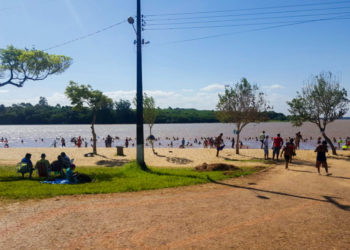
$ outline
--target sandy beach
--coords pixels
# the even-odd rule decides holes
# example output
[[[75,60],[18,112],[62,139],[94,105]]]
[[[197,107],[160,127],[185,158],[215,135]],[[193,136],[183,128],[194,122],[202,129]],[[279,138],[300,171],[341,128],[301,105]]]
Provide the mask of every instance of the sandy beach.
[[[334,175],[326,176],[323,169],[319,176],[314,166],[315,153],[311,151],[297,151],[297,156],[291,165],[289,171],[285,170],[282,162],[271,166],[265,171],[242,178],[235,178],[209,184],[149,191],[108,194],[64,196],[39,200],[17,201],[0,203],[0,249],[229,249],[348,249],[350,244],[349,216],[350,208],[350,152],[341,151],[338,156],[329,156],[330,172]],[[204,162],[229,162],[224,158],[254,160],[262,157],[262,150],[242,150],[240,156],[235,155],[232,149],[224,150],[219,158],[215,158],[215,150],[205,149],[164,149],[158,150],[160,156],[154,156],[150,151],[146,151],[146,161],[151,166],[177,166],[188,167]],[[125,150],[126,157],[114,157],[115,149],[98,149],[105,157],[84,158],[82,155],[87,151],[83,149],[66,149],[67,154],[76,158],[78,166],[98,164],[100,160],[119,161],[133,159],[135,154],[133,149]],[[26,152],[32,152],[35,161],[41,152],[47,153],[51,161],[62,149],[0,149],[0,164],[13,164]],[[236,165],[262,165],[260,161],[232,161]],[[192,161],[177,163],[167,161],[176,157]]]
[[[145,161],[148,166],[157,167],[193,167],[204,163],[227,163],[239,166],[250,166],[265,165],[257,160],[263,159],[263,150],[255,149],[240,149],[240,155],[236,155],[234,149],[225,149],[221,151],[219,157],[216,157],[216,149],[194,149],[162,148],[156,149],[157,155],[153,154],[151,149],[145,148]],[[23,158],[26,153],[31,153],[33,163],[40,159],[41,153],[45,153],[50,162],[57,159],[57,157],[61,152],[65,152],[71,159],[74,158],[74,162],[77,167],[99,166],[104,167],[109,167],[120,166],[131,160],[135,160],[136,156],[136,148],[124,148],[124,156],[116,156],[116,148],[98,148],[98,155],[91,157],[84,157],[85,154],[92,151],[88,148],[8,148],[6,149],[0,149],[0,165],[7,166],[14,166]],[[305,160],[313,163],[317,154],[310,150],[297,150],[297,154],[296,159]],[[340,155],[350,156],[350,151],[338,151]],[[330,162],[334,158],[340,158],[331,156]],[[270,149],[270,157],[273,155]],[[247,160],[245,161],[236,161],[238,160]]]

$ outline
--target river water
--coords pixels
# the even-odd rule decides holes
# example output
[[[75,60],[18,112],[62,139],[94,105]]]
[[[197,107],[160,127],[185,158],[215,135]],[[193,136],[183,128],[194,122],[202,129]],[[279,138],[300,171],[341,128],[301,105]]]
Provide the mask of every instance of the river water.
[[[91,132],[90,125],[4,125],[0,127],[0,138],[7,138],[9,147],[53,147],[53,143],[56,139],[57,146],[60,146],[60,138],[65,138],[67,147],[75,147],[74,143],[71,143],[71,138],[80,136],[86,140],[88,146],[90,146]],[[226,147],[231,147],[231,139],[235,128],[235,124],[207,123],[201,123],[199,124],[155,124],[152,130],[153,135],[159,139],[155,144],[156,147],[169,147],[172,140],[174,147],[178,147],[181,143],[182,138],[185,138],[186,146],[188,142],[189,147],[199,148],[204,144],[193,143],[195,139],[202,142],[201,138],[208,137],[216,137],[219,133],[223,133],[225,141]],[[301,144],[301,148],[306,149],[313,149],[317,143],[317,137],[322,136],[315,124],[306,123],[301,127],[293,127],[291,123],[287,122],[266,122],[257,124],[253,123],[246,126],[241,134],[241,139],[244,147],[255,148],[259,148],[260,144],[255,140],[263,130],[271,137],[275,136],[279,132],[284,139],[292,137],[299,131],[307,141]],[[113,142],[113,146],[124,145],[125,139],[127,137],[132,139],[129,144],[130,148],[134,146],[136,134],[136,125],[96,125],[95,127],[98,138],[98,147],[104,147],[104,138],[108,135],[120,138]],[[330,124],[326,130],[327,135],[332,139],[345,138],[350,135],[350,120],[339,120]],[[145,134],[145,139],[149,134],[149,128],[147,124],[144,126]],[[5,143],[0,143],[0,147],[4,147]]]

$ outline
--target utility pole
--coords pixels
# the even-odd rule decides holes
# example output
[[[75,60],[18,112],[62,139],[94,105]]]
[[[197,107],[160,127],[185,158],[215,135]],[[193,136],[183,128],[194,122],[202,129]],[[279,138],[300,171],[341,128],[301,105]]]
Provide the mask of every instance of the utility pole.
[[[143,98],[142,75],[142,35],[141,4],[141,0],[137,0],[137,18],[136,22],[137,30],[136,32],[137,38],[137,89],[136,93],[137,97],[137,132],[137,149],[136,147],[137,155],[137,161],[140,166],[144,169],[146,166],[144,160],[144,141],[143,118]]]

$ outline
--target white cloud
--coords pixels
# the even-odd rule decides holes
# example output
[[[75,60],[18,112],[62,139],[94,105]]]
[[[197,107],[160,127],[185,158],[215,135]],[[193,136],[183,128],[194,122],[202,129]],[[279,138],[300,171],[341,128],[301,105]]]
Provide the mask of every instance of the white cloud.
[[[213,84],[209,85],[199,90],[204,91],[212,91],[219,90],[223,90],[225,89],[225,85],[221,84]]]
[[[263,86],[263,88],[272,90],[273,89],[282,89],[285,87],[283,86],[278,84],[275,84],[271,85]]]
[[[10,91],[8,90],[0,90],[0,94],[3,93],[8,93]]]

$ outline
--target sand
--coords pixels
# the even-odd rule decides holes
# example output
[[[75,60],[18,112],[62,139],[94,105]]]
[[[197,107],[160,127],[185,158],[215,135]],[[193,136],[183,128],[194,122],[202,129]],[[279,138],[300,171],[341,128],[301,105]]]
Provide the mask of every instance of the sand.
[[[261,162],[237,161],[235,160],[258,160],[263,158],[263,150],[255,149],[244,149],[240,150],[240,155],[236,155],[234,149],[225,149],[221,151],[219,157],[216,157],[216,149],[192,149],[164,148],[156,149],[157,155],[153,154],[151,149],[145,148],[145,161],[148,166],[159,167],[194,167],[204,163],[229,163],[238,166],[247,166],[266,165]],[[0,165],[7,165],[14,166],[23,158],[26,153],[31,153],[33,163],[40,159],[41,153],[45,153],[50,162],[56,159],[59,154],[64,151],[71,159],[74,158],[74,162],[77,167],[98,166],[105,166],[109,167],[120,166],[132,160],[136,159],[136,148],[124,148],[124,156],[116,156],[116,148],[98,148],[98,155],[93,157],[85,157],[84,154],[91,152],[91,149],[85,148],[6,148],[0,150]],[[299,159],[311,161],[315,161],[315,152],[308,150],[298,150],[297,153]],[[341,154],[350,155],[350,151],[339,151]],[[270,149],[270,157],[272,153]]]
[[[329,156],[329,163],[332,176],[325,176],[322,168],[322,175],[318,175],[314,166],[315,154],[311,151],[298,151],[289,171],[285,170],[282,162],[269,168],[263,172],[240,178],[236,178],[209,184],[149,191],[96,195],[85,195],[65,196],[39,200],[15,201],[8,203],[0,203],[0,249],[350,249],[350,152],[341,152],[338,157]],[[159,150],[159,154],[163,154],[169,157],[181,157],[193,161],[182,166],[191,166],[203,161],[212,161],[219,162],[226,159],[215,157],[215,150],[173,150],[173,152]],[[242,150],[242,155],[238,157],[230,150],[224,150],[221,156],[234,158],[255,159],[248,156],[261,156],[261,150]],[[16,161],[14,154],[25,154],[25,150],[17,149],[1,150],[1,160],[6,159],[9,164]],[[146,159],[153,165],[179,166],[147,152]],[[75,157],[80,164],[92,165],[94,160],[81,158],[82,150],[73,149],[65,151]],[[100,152],[113,159],[114,150],[101,149]],[[126,151],[127,156],[121,159],[134,159],[134,150]],[[36,159],[41,150],[30,149]],[[53,156],[62,150],[45,150]]]

